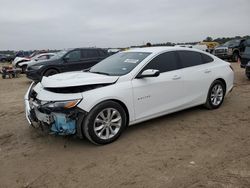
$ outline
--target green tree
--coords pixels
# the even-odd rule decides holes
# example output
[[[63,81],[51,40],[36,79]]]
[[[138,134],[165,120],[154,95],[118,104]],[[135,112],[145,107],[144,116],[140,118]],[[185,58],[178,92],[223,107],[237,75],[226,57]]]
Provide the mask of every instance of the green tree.
[[[204,42],[212,42],[213,41],[212,37],[207,37],[207,38],[202,41]]]

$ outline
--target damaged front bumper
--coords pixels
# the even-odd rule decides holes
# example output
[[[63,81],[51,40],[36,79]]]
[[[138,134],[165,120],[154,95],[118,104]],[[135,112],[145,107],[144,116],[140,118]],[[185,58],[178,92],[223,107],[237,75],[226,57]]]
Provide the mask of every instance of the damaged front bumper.
[[[71,135],[76,134],[81,138],[83,137],[82,134],[81,126],[84,118],[86,114],[87,113],[77,107],[73,107],[69,109],[64,109],[49,107],[45,104],[49,102],[39,101],[34,94],[35,92],[33,91],[34,83],[32,83],[29,88],[25,96],[25,106],[26,118],[30,125],[36,128],[39,128],[52,134],[65,135]]]

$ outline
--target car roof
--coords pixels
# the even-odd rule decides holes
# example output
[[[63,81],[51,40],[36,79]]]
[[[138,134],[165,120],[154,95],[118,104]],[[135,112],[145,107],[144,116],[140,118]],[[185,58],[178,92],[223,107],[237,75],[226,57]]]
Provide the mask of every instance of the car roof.
[[[182,50],[189,51],[193,51],[205,53],[202,51],[197,49],[185,47],[181,47],[175,46],[173,47],[152,47],[136,48],[132,48],[124,52],[145,52],[157,54],[162,52],[173,51]]]
[[[105,50],[103,48],[99,48],[89,47],[81,47],[83,48],[79,47],[81,48],[69,48],[64,50],[66,51],[79,50],[94,50],[92,49],[97,50]]]

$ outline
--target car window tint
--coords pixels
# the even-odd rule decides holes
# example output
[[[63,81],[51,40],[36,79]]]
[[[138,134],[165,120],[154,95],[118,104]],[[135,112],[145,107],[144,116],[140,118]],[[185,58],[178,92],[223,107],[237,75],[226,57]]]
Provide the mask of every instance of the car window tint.
[[[211,57],[205,54],[201,53],[202,59],[203,59],[203,63],[209,63],[214,61],[215,60]]]
[[[79,50],[77,50],[69,52],[66,56],[67,59],[68,57],[68,61],[79,61],[81,56],[81,55]]]
[[[86,58],[94,58],[99,57],[99,55],[97,51],[98,50],[87,50],[86,53]]]
[[[143,70],[151,69],[155,69],[160,71],[161,73],[164,72],[175,70],[179,68],[178,63],[178,61],[176,57],[176,53],[174,52],[167,52],[159,55],[149,62]]]
[[[188,67],[195,66],[203,64],[203,62],[201,54],[199,52],[187,51],[178,51],[179,57],[182,64],[183,68]]]

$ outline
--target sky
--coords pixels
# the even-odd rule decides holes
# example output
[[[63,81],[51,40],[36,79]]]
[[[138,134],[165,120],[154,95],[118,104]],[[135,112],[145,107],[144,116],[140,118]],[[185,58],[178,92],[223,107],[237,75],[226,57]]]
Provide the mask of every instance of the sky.
[[[185,42],[200,41],[209,36],[214,38],[250,35],[250,0],[0,0],[0,50],[62,49],[66,48],[83,47],[126,47],[134,45],[141,45],[146,43]]]

